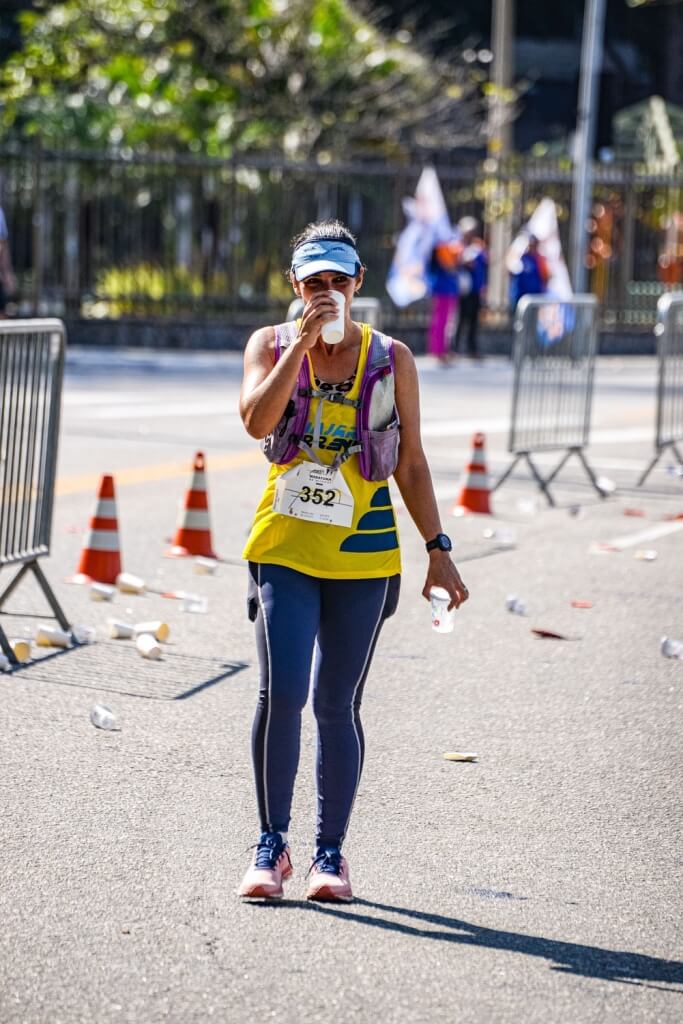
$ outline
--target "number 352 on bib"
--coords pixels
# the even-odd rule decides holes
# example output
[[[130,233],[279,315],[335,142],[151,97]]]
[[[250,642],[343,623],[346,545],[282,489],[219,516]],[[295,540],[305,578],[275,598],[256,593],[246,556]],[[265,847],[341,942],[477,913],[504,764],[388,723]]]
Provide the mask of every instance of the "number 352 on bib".
[[[282,514],[311,522],[348,527],[352,527],[354,507],[353,497],[341,471],[311,463],[301,463],[279,476],[277,480],[273,505],[273,510]]]

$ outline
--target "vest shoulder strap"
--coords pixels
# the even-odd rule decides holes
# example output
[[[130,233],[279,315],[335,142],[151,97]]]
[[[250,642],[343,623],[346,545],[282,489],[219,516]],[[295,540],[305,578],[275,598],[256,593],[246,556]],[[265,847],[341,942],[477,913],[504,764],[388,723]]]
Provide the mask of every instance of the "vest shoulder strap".
[[[296,321],[287,321],[274,327],[275,335],[275,360],[277,361],[280,357],[282,350],[286,348],[296,340],[298,329]]]
[[[394,350],[393,339],[387,335],[373,329],[371,339],[367,363],[367,370],[371,372],[380,370],[385,367],[389,366],[392,373],[394,370]]]

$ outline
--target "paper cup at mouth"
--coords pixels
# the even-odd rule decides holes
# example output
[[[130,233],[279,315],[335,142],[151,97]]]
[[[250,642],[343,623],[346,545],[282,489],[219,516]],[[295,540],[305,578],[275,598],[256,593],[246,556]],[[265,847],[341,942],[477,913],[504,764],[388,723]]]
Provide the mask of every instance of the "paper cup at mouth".
[[[334,345],[342,341],[344,337],[345,327],[345,296],[342,292],[333,291],[332,295],[338,307],[338,315],[336,319],[324,323],[321,329],[322,340],[327,344]]]

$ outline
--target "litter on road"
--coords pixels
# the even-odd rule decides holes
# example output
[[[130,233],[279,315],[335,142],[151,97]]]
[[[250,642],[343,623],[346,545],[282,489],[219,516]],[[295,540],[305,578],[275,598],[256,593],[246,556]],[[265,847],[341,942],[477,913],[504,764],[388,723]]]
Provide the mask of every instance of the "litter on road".
[[[22,663],[31,659],[31,646],[29,641],[17,638],[18,639],[9,639],[10,646],[18,662]]]
[[[35,641],[38,646],[45,647],[57,647],[66,649],[71,646],[71,635],[68,633],[56,627],[39,626],[35,633]]]
[[[589,600],[571,600],[571,606],[575,608],[582,609],[589,609],[593,607],[593,602]]]
[[[565,635],[552,630],[550,630],[543,628],[532,628],[531,631],[534,635],[540,638],[543,638],[559,640],[569,640],[578,639],[578,638]]]
[[[123,622],[109,618],[107,622],[109,632],[109,636],[113,639],[132,639],[134,635],[134,628],[133,624]]]
[[[96,642],[96,632],[95,628],[79,624],[72,626],[71,630],[74,640],[79,644],[88,644]]]
[[[663,656],[668,658],[677,659],[683,659],[683,641],[680,641],[664,636],[660,640],[660,649]]]
[[[643,549],[637,550],[634,554],[634,558],[637,560],[652,561],[656,560],[657,556],[657,551],[653,549]]]
[[[120,573],[116,578],[116,585],[122,593],[141,594],[145,592],[146,586],[145,581],[141,578],[130,573]]]
[[[522,616],[525,616],[527,612],[526,602],[514,595],[509,595],[506,599],[506,607],[509,612]]]
[[[133,635],[136,637],[146,634],[151,634],[158,642],[165,642],[168,638],[170,630],[169,626],[166,622],[160,621],[152,621],[135,624],[133,628]]]
[[[96,704],[92,709],[90,713],[90,719],[92,724],[97,728],[110,731],[118,729],[116,716],[112,710],[107,706],[100,704]]]
[[[153,660],[157,660],[161,657],[162,651],[159,643],[154,636],[148,633],[144,633],[136,637],[135,642],[136,649],[143,658]]]
[[[91,583],[89,591],[89,596],[92,601],[111,601],[116,591],[115,587],[107,584],[97,583]]]
[[[475,762],[478,758],[478,754],[474,752],[447,752],[443,754],[443,758],[450,761],[461,762]]]
[[[196,574],[213,575],[218,567],[218,560],[199,556],[194,559],[193,567]]]

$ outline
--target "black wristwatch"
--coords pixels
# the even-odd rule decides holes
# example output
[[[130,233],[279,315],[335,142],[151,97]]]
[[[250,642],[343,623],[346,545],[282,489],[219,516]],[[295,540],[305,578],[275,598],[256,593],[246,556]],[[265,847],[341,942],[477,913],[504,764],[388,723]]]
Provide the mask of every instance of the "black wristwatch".
[[[446,534],[440,533],[426,543],[426,550],[429,552],[437,548],[442,551],[449,552],[452,550],[452,544],[450,539]]]

